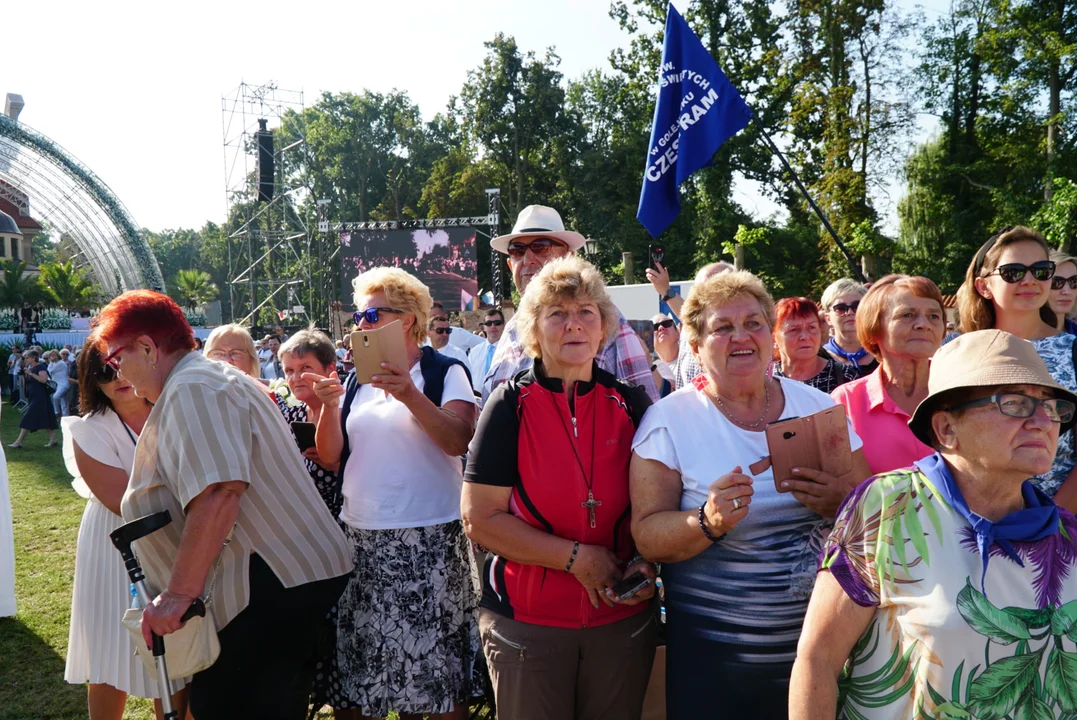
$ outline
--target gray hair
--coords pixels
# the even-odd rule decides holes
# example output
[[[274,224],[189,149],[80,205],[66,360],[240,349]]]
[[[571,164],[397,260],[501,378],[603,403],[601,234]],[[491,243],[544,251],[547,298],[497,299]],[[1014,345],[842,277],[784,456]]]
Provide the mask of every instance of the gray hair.
[[[278,352],[280,358],[290,354],[298,358],[311,353],[323,367],[335,367],[337,358],[335,345],[328,335],[311,325],[307,328],[292,335],[280,348]]]
[[[820,303],[824,312],[829,312],[837,300],[844,295],[855,294],[863,296],[867,293],[866,287],[862,284],[850,278],[841,278],[828,286],[823,292]]]

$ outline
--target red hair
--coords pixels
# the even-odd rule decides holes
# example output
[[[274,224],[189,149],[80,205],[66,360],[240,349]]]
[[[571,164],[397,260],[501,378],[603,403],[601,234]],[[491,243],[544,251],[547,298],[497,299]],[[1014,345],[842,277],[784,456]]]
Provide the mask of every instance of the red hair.
[[[941,292],[934,282],[925,277],[891,274],[874,283],[871,288],[861,301],[856,317],[857,336],[862,346],[877,359],[881,361],[879,339],[881,335],[887,309],[893,306],[892,296],[902,290],[909,290],[916,297],[937,301],[945,322],[944,301]]]
[[[808,319],[813,318],[820,321],[820,328],[822,328],[821,312],[819,306],[813,301],[806,297],[795,297],[791,298],[784,298],[778,301],[775,306],[775,322],[773,331],[774,345],[774,360],[780,360],[778,340],[781,325],[785,320],[794,319]]]
[[[148,290],[132,290],[124,293],[113,299],[95,318],[95,333],[98,338],[98,348],[104,352],[108,344],[131,341],[143,335],[150,337],[162,352],[166,354],[180,350],[192,350],[196,348],[193,331],[179,305],[166,295]]]

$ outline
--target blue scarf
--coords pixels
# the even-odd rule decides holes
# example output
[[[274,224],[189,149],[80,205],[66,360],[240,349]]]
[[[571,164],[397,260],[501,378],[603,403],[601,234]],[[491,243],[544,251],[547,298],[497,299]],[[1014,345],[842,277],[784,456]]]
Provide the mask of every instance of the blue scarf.
[[[867,350],[863,348],[853,353],[850,353],[841,348],[836,342],[834,338],[830,338],[824,346],[825,349],[833,354],[843,358],[850,364],[854,366],[859,366],[860,360],[869,354]]]
[[[1034,542],[1058,533],[1060,520],[1058,509],[1051,499],[1027,480],[1022,483],[1021,490],[1025,508],[1011,513],[998,521],[993,522],[971,511],[942,456],[937,453],[916,462],[916,466],[930,479],[942,498],[962,517],[969,523],[975,535],[982,562],[981,588],[986,595],[985,581],[992,544],[997,544],[1003,552],[1022,567],[1023,563],[1013,546],[1012,541]]]

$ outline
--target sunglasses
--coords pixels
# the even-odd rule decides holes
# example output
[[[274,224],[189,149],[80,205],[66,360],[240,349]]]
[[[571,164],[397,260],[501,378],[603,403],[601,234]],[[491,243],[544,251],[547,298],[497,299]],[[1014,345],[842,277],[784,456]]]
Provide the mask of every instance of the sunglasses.
[[[659,328],[668,329],[673,327],[674,323],[672,319],[668,319],[653,324],[653,328],[656,332]]]
[[[855,313],[858,309],[860,303],[859,301],[855,301],[850,304],[840,303],[833,305],[831,309],[839,315],[845,315],[851,313]]]
[[[357,325],[365,319],[370,324],[378,324],[380,317],[379,313],[403,314],[404,311],[396,309],[384,307],[375,307],[357,311],[353,314],[353,321]]]
[[[123,346],[107,356],[102,361],[102,365],[111,368],[115,371],[119,371],[120,367],[120,361],[117,359],[119,355],[127,346]]]
[[[503,320],[492,320],[490,321],[486,321],[479,324],[486,327],[499,327],[503,325]]]
[[[1077,275],[1066,277],[1056,275],[1052,277],[1051,289],[1056,290],[1061,290],[1064,286],[1068,284],[1071,290],[1077,290]]]
[[[434,328],[430,331],[439,335],[446,335],[451,333],[452,328]]]
[[[1000,413],[1006,416],[1018,418],[1027,418],[1032,416],[1038,406],[1043,406],[1048,418],[1054,422],[1066,423],[1073,419],[1075,408],[1074,403],[1066,399],[1054,398],[1042,399],[1016,393],[998,394],[964,403],[951,406],[949,410],[959,410],[992,404],[996,405]]]
[[[545,257],[553,247],[568,247],[565,243],[549,238],[538,238],[527,243],[516,241],[509,244],[507,248],[507,252],[509,256],[515,259],[519,259],[524,257],[525,253],[529,250],[537,257]]]
[[[982,276],[987,277],[997,274],[1007,283],[1013,284],[1021,281],[1027,273],[1031,273],[1034,279],[1038,281],[1045,281],[1052,278],[1056,267],[1053,261],[1046,260],[1027,265],[1016,263],[1006,263],[989,272]]]
[[[96,371],[96,378],[99,384],[107,384],[115,381],[118,377],[116,369],[110,364],[105,364]]]

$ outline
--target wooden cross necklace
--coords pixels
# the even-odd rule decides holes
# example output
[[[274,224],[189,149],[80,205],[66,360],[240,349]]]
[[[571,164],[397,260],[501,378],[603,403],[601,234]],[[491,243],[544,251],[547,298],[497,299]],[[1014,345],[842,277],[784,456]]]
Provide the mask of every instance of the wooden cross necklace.
[[[597,408],[592,408],[592,441],[591,470],[590,478],[584,468],[573,438],[578,438],[578,429],[575,411],[579,406],[574,401],[572,410],[572,430],[570,440],[574,455],[581,471],[588,493],[588,499],[580,504],[588,512],[589,522],[592,529],[597,527],[595,509],[602,505],[601,501],[595,499],[593,495],[595,445],[595,417],[597,413]],[[552,398],[559,418],[567,436],[569,433],[568,427],[556,404],[556,400]],[[577,385],[573,385],[573,398],[578,402]]]

